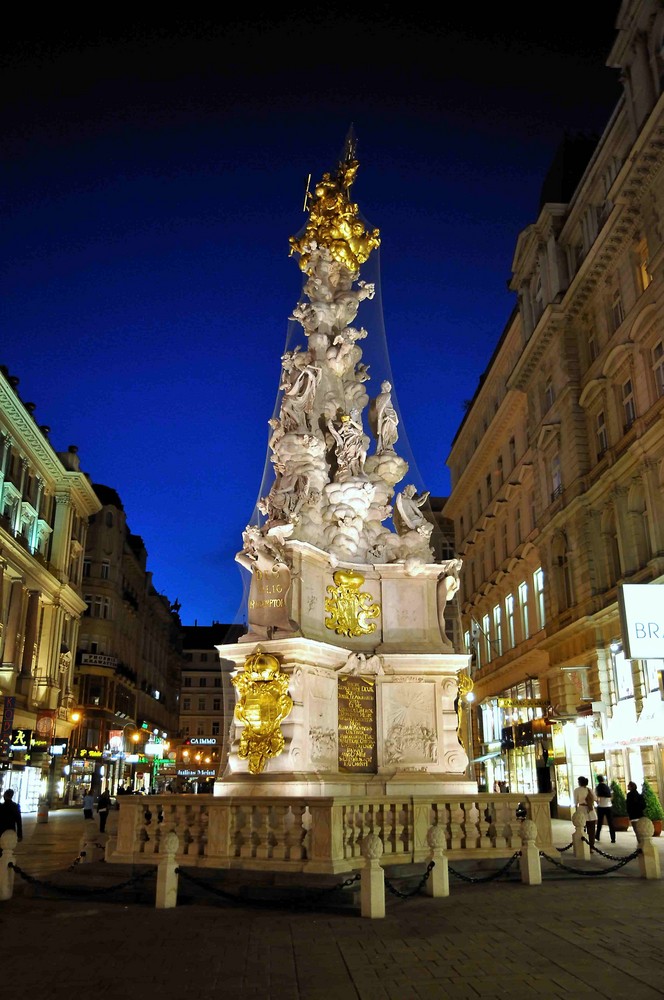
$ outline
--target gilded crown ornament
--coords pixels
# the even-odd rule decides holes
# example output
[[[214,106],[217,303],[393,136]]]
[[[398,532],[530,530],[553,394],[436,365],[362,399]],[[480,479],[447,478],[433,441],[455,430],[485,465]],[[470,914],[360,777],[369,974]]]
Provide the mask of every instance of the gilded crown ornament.
[[[238,753],[240,758],[248,760],[249,771],[254,775],[263,771],[269,758],[278,756],[284,748],[284,738],[279,725],[291,713],[293,702],[287,691],[290,677],[281,671],[278,658],[257,646],[253,654],[246,657],[243,671],[231,679],[239,697],[234,712],[235,720],[243,725]]]

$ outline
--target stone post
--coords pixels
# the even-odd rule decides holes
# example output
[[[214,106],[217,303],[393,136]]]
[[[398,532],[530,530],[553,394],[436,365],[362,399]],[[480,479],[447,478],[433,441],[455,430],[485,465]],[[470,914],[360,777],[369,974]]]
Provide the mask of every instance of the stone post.
[[[176,871],[177,863],[175,859],[179,846],[179,840],[177,834],[172,831],[167,833],[163,841],[162,857],[157,866],[156,908],[172,908],[177,906],[178,876]]]
[[[589,844],[584,841],[585,813],[581,810],[577,809],[572,814],[572,822],[574,825],[574,832],[572,838],[575,859],[590,860],[590,849]]]
[[[95,820],[86,820],[84,826],[84,832],[80,842],[80,859],[81,863],[90,863],[102,861],[105,859],[106,838],[99,834]],[[105,843],[100,843],[102,838]]]
[[[374,834],[369,834],[362,840],[362,853],[365,859],[365,866],[361,873],[361,917],[380,918],[385,917],[385,892],[384,873],[379,860],[383,853],[383,846],[380,837]]]
[[[659,879],[661,875],[661,869],[659,851],[655,846],[652,839],[654,831],[653,821],[646,817],[642,817],[636,821],[635,827],[638,846],[642,849],[638,857],[640,873],[642,878],[651,879]]]
[[[542,881],[540,856],[538,847],[536,846],[537,826],[533,820],[522,820],[520,834],[522,843],[520,863],[521,879],[524,884],[531,885],[539,885]]]
[[[430,861],[434,862],[434,866],[425,885],[426,894],[433,897],[449,897],[449,877],[448,860],[445,853],[446,843],[446,837],[444,829],[440,826],[434,826],[429,829],[427,838],[431,849],[430,854]]]
[[[0,837],[0,847],[2,851],[2,855],[0,858],[0,901],[12,899],[15,875],[13,868],[9,866],[14,863],[15,858],[14,851],[18,840],[16,832],[12,830],[7,830]]]

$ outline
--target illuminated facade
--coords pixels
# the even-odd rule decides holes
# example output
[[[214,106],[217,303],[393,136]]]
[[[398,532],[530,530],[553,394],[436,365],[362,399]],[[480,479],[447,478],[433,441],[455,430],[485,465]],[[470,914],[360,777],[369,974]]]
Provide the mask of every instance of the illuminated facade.
[[[11,786],[24,813],[37,811],[39,797],[48,797],[52,803],[63,791],[67,756],[74,724],[72,714],[76,701],[74,686],[74,651],[77,646],[81,615],[86,609],[80,590],[88,520],[101,506],[86,474],[81,471],[76,446],[58,454],[49,442],[49,428],[36,422],[34,403],[23,402],[18,391],[19,379],[0,367],[0,705],[2,728],[0,739],[0,791]]]
[[[664,254],[664,8],[652,0],[624,0],[617,21],[617,37],[606,64],[620,74],[624,92],[599,141],[567,140],[544,183],[538,218],[518,236],[510,287],[519,299],[458,430],[448,458],[453,490],[443,510],[455,523],[457,549],[463,562],[460,597],[466,645],[473,652],[476,701],[474,757],[478,778],[490,788],[503,779],[516,791],[553,791],[559,814],[566,815],[577,776],[605,774],[621,783],[646,779],[664,793],[664,713],[662,709],[662,660],[624,660],[618,605],[619,585],[664,583],[664,308],[662,297]]]
[[[147,570],[147,552],[142,539],[129,530],[122,501],[114,489],[95,483],[94,489],[102,508],[90,521],[82,571],[82,586],[85,611],[80,630],[76,659],[76,700],[81,716],[72,750],[72,792],[90,784],[97,789],[108,782],[114,794],[121,784],[143,790],[158,787],[161,762],[168,760],[169,742],[177,730],[182,661],[180,610],[154,588],[151,572]]]
[[[235,667],[230,660],[221,660],[215,645],[234,641],[246,631],[245,627],[214,622],[211,626],[183,626],[183,662],[178,739],[175,745],[176,754],[171,781],[173,789],[179,791],[211,791],[215,778],[225,769],[228,753],[228,740],[235,702],[235,695],[231,681],[231,674]]]

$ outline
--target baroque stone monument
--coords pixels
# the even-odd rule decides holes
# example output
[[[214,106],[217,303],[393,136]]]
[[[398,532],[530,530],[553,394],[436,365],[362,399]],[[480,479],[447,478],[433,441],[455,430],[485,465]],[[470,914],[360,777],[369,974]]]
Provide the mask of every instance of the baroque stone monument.
[[[361,267],[380,243],[379,232],[367,228],[349,194],[359,166],[352,134],[335,171],[326,174],[307,196],[308,221],[301,235],[289,240],[304,277],[302,296],[290,318],[301,326],[303,343],[282,355],[277,414],[270,418],[268,448],[274,476],[258,506],[258,523],[247,525],[236,561],[252,575],[247,605],[247,631],[237,643],[217,646],[220,656],[235,663],[236,704],[227,768],[215,783],[215,795],[315,795],[453,793],[477,792],[477,785],[466,777],[468,759],[461,730],[461,697],[468,689],[469,656],[455,652],[445,629],[445,607],[458,588],[460,560],[437,562],[430,542],[434,525],[422,511],[429,494],[408,483],[398,490],[410,467],[398,453],[399,421],[388,378],[373,399],[366,390],[370,377],[360,344],[370,332],[354,325],[361,303],[374,297],[375,285],[360,279]]]

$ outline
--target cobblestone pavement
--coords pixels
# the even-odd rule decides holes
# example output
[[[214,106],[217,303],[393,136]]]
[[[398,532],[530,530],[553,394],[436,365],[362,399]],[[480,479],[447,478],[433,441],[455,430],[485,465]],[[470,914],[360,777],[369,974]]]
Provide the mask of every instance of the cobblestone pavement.
[[[28,816],[16,861],[26,877],[17,877],[13,898],[0,903],[0,955],[4,974],[22,994],[53,1000],[69,1000],[78,992],[101,997],[149,993],[160,1000],[206,1000],[230,996],[268,1000],[403,1000],[458,998],[567,998],[602,996],[611,1000],[664,998],[664,880],[641,880],[636,859],[608,874],[601,875],[635,850],[633,833],[619,833],[616,845],[600,844],[608,856],[577,863],[563,852],[563,869],[542,861],[543,885],[525,887],[514,872],[489,881],[486,871],[465,869],[465,879],[452,875],[450,897],[434,900],[420,893],[404,899],[388,892],[386,918],[378,920],[361,919],[353,891],[324,893],[280,880],[266,888],[264,877],[222,874],[205,889],[182,875],[177,908],[158,911],[154,906],[154,871],[81,859],[84,824],[80,810],[59,810],[41,825]],[[554,820],[554,841],[561,849],[571,841],[572,823]],[[97,840],[97,821],[88,821],[89,840]],[[394,876],[390,882],[405,892],[407,884]],[[200,880],[212,879],[214,873],[197,871]],[[111,815],[108,830],[112,835],[117,816]],[[663,837],[656,844],[664,855]]]

